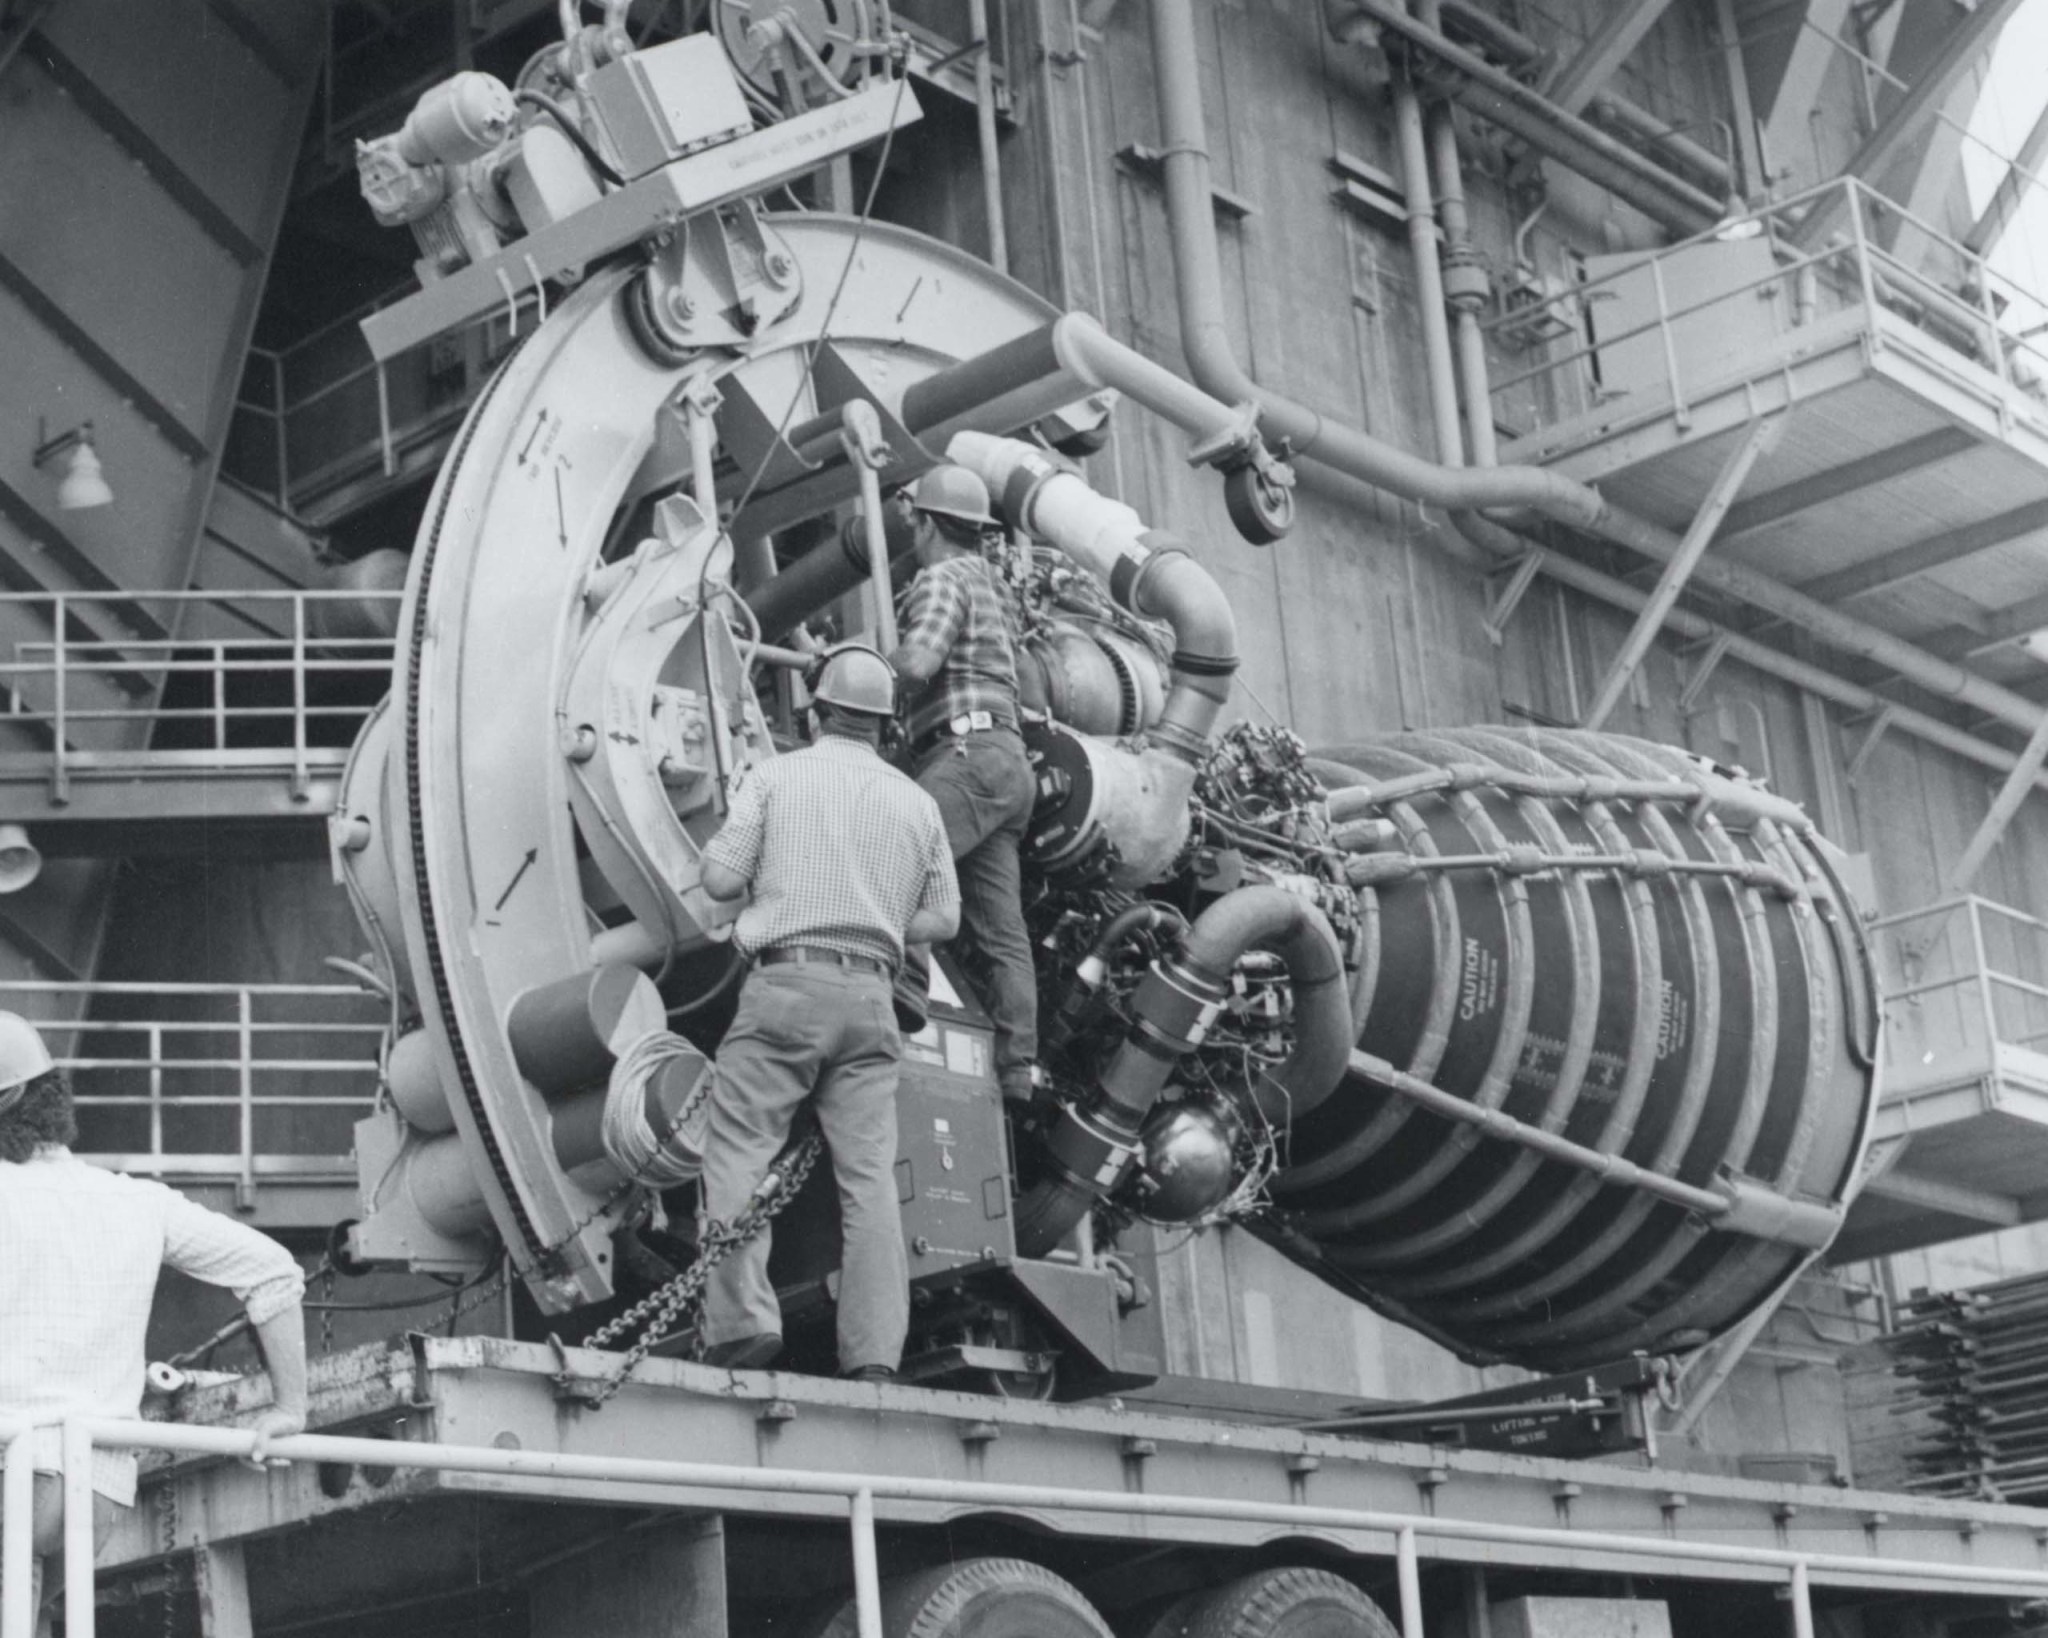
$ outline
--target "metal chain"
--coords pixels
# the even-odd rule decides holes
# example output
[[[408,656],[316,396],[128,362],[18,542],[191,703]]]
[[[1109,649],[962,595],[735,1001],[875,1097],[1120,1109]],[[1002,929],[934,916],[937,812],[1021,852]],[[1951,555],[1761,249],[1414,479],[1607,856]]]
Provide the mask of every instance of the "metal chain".
[[[174,1472],[166,1475],[157,1493],[159,1521],[164,1559],[164,1576],[162,1638],[176,1638],[176,1597],[179,1580],[177,1547],[178,1517],[177,1476]]]
[[[617,1371],[593,1384],[584,1384],[565,1369],[554,1377],[558,1390],[596,1408],[615,1395],[654,1347],[699,1300],[712,1270],[731,1252],[754,1238],[801,1189],[823,1152],[822,1139],[813,1132],[784,1153],[729,1224],[710,1224],[692,1265],[584,1339],[583,1347],[603,1348],[640,1326],[640,1334],[627,1350]]]
[[[450,1308],[445,1318],[446,1334],[453,1336],[455,1323],[463,1316],[499,1296],[505,1289],[511,1277],[510,1263],[501,1255],[497,1274],[466,1294],[459,1292],[451,1298]]]
[[[336,1272],[330,1259],[323,1259],[320,1288],[322,1301],[325,1305],[320,1311],[320,1330],[319,1353],[323,1356],[332,1353],[334,1340],[333,1312],[331,1305],[334,1299]]]

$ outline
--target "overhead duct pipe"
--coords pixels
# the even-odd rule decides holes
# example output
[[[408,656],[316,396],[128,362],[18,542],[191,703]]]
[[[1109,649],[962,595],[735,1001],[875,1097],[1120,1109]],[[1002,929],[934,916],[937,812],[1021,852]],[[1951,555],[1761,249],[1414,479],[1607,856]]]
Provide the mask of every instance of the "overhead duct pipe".
[[[1174,633],[1175,646],[1169,664],[1170,682],[1161,720],[1148,732],[1148,740],[1192,770],[1206,756],[1217,719],[1228,702],[1237,665],[1235,620],[1223,589],[1172,536],[1148,528],[1133,508],[1104,496],[1028,443],[965,431],[950,440],[947,457],[979,475],[1012,523],[1056,548],[1097,578],[1120,606],[1139,618],[1165,621]]]
[[[1186,844],[1192,786],[1230,692],[1237,665],[1235,620],[1222,588],[1171,535],[1150,530],[1130,507],[1101,495],[1029,444],[965,431],[950,440],[947,456],[982,477],[1006,519],[1060,551],[1096,578],[1120,607],[1141,618],[1166,621],[1175,635],[1163,712],[1136,750],[1073,734],[1060,741],[1062,750],[1080,760],[1068,774],[1083,812],[1072,826],[1074,846],[1046,864],[1052,870],[1085,857],[1106,859],[1112,886],[1144,886],[1166,875]]]
[[[867,583],[871,573],[865,522],[857,515],[845,521],[841,528],[772,578],[749,592],[745,598],[767,638],[777,637],[843,595]],[[913,543],[905,525],[885,511],[891,572],[911,562]]]
[[[1735,190],[1736,180],[1725,157],[1693,141],[1645,109],[1617,93],[1603,89],[1589,105],[1626,134],[1689,170],[1724,198]],[[1458,32],[1508,61],[1511,71],[1532,68],[1550,55],[1549,50],[1481,8],[1474,0],[1442,0],[1442,14]]]
[[[1392,0],[1328,0],[1326,16],[1332,34],[1340,40],[1362,44],[1376,31],[1396,36],[1443,71],[1446,94],[1544,155],[1581,174],[1683,237],[1705,229],[1723,216],[1726,202],[1665,170],[1577,115],[1569,114],[1514,77],[1446,39],[1439,31],[1412,17]]]
[[[1675,557],[1682,543],[1676,533],[1613,506],[1589,487],[1543,469],[1521,466],[1451,469],[1408,454],[1262,387],[1249,376],[1231,350],[1224,314],[1222,277],[1213,224],[1211,179],[1191,0],[1153,0],[1150,7],[1170,237],[1178,285],[1183,346],[1196,382],[1221,399],[1258,404],[1263,430],[1301,455],[1393,493],[1456,514],[1526,507],[1662,562]],[[1728,559],[1706,557],[1694,571],[1693,579],[1808,630],[1827,644],[1870,661],[1941,697],[1954,699],[2030,735],[2043,716],[2042,708],[2013,692]],[[1481,529],[1473,536],[1498,554],[1501,545]],[[1380,0],[1342,0],[1378,12]],[[1421,29],[1402,13],[1402,25]]]

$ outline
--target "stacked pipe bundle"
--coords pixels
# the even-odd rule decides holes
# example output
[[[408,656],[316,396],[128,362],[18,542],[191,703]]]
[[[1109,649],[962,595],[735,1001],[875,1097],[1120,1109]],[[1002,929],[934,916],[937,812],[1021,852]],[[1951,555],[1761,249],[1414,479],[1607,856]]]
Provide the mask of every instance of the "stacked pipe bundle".
[[[2036,1274],[1968,1291],[1924,1294],[1900,1306],[1899,1328],[1882,1343],[1894,1379],[1886,1419],[1898,1433],[1899,1447],[1888,1453],[1903,1470],[1900,1481],[1908,1488],[1943,1495],[2038,1503],[2048,1498],[2048,1274]]]

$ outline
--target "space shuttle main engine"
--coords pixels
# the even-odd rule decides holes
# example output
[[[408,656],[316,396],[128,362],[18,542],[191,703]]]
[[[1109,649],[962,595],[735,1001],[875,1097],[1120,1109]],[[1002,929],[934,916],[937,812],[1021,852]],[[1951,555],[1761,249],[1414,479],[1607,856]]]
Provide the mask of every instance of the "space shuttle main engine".
[[[1609,735],[1464,729],[1332,750],[1314,764],[1334,820],[1390,824],[1394,835],[1351,860],[1364,934],[1352,990],[1360,1035],[1343,1095],[1295,1118],[1287,1165],[1274,1180],[1275,1243],[1313,1267],[1329,1269],[1469,1354],[1566,1369],[1640,1350],[1683,1350],[1727,1329],[1833,1239],[1852,1190],[1874,1100],[1878,999],[1860,917],[1827,846],[1794,805],[1681,751]]]
[[[716,1050],[739,970],[726,911],[700,891],[700,857],[746,770],[793,744],[792,681],[818,618],[875,629],[893,540],[877,494],[949,458],[982,475],[1012,536],[992,557],[1014,604],[1039,801],[1027,837],[1025,901],[1041,971],[1043,1096],[1005,1106],[989,1076],[986,1025],[943,989],[905,1064],[898,1119],[915,1305],[908,1375],[1040,1390],[1091,1393],[1158,1375],[1165,1352],[1143,1271],[1148,1225],[1242,1225],[1316,1275],[1475,1357],[1563,1368],[1699,1343],[1752,1312],[1829,1242],[1855,1174],[1874,1089],[1875,994],[1856,909],[1805,816],[1745,778],[1677,751],[1601,734],[1474,729],[1396,736],[1313,755],[1286,729],[1228,722],[1238,638],[1227,598],[1195,557],[1054,453],[1098,441],[1111,385],[1188,429],[1247,538],[1270,541],[1290,517],[1289,474],[1259,442],[1252,414],[1216,402],[949,246],[865,219],[763,213],[755,196],[916,116],[882,40],[798,50],[753,89],[804,82],[825,98],[755,128],[719,41],[695,36],[647,50],[573,19],[515,93],[463,78],[363,156],[378,211],[417,230],[425,288],[364,323],[380,360],[551,280],[550,311],[476,402],[439,477],[413,552],[390,699],[358,741],[333,829],[336,859],[393,1000],[385,1099],[357,1131],[364,1211],[343,1237],[354,1261],[454,1271],[507,1254],[544,1312],[584,1310],[620,1292],[621,1239],[694,1173]],[[794,1197],[775,1239],[792,1336],[831,1300],[837,1220]],[[853,82],[821,90],[828,56]]]

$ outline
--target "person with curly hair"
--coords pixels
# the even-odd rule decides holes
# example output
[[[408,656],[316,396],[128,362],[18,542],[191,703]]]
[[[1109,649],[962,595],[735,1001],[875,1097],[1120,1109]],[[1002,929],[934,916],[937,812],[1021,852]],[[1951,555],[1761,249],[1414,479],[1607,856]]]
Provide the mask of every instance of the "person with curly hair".
[[[132,1419],[139,1415],[145,1374],[145,1336],[160,1271],[166,1267],[234,1291],[246,1308],[270,1373],[274,1402],[254,1426],[275,1438],[304,1430],[307,1418],[306,1353],[302,1317],[303,1273],[290,1252],[259,1231],[202,1207],[161,1183],[107,1172],[72,1155],[77,1129],[72,1092],[35,1027],[15,1013],[0,1011],[0,1248],[0,1418],[35,1423],[32,1601],[41,1633],[49,1629],[41,1591],[62,1579],[51,1573],[62,1542],[61,1421],[69,1417]],[[95,1448],[93,1478],[97,1535],[103,1544],[118,1509],[135,1501],[137,1461],[132,1451]]]

